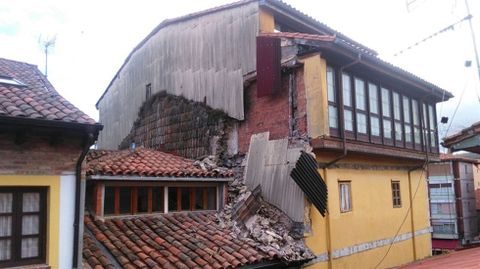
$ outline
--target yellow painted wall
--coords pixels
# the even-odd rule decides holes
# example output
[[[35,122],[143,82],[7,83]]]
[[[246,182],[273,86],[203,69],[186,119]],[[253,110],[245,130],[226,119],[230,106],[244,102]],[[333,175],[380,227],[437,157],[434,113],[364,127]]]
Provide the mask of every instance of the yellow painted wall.
[[[333,251],[360,244],[394,237],[406,215],[407,217],[400,229],[399,235],[412,231],[411,212],[408,212],[409,204],[409,191],[408,172],[404,170],[370,170],[348,169],[329,169],[320,171],[328,187],[328,208],[329,214],[324,219],[313,206],[310,215],[312,223],[312,233],[307,235],[306,243],[316,255],[328,252],[329,248]],[[413,230],[416,231],[429,228],[428,196],[425,175],[418,171],[411,173],[412,196],[419,187],[413,203]],[[388,249],[388,245],[331,260],[331,268],[373,268],[382,258]],[[413,243],[412,238],[394,244],[386,258],[378,268],[386,268],[407,263],[414,260]],[[352,212],[340,213],[338,184],[339,180],[351,181]],[[431,249],[430,233],[415,237],[416,258],[419,259],[430,255]],[[402,208],[394,208],[392,203],[391,180],[400,180]],[[320,262],[307,268],[328,268],[328,262]]]
[[[307,102],[307,125],[309,137],[314,138],[329,134],[328,117],[328,104],[327,93],[326,70],[326,61],[319,56],[321,55],[317,53],[305,57],[300,60],[304,65],[304,79],[305,91]]]
[[[265,9],[266,8],[260,8],[259,15],[259,29],[260,33],[265,32],[274,32],[275,22],[273,14]]]
[[[0,186],[39,186],[48,187],[47,202],[47,214],[48,218],[47,223],[47,252],[46,259],[47,264],[51,266],[52,269],[57,269],[59,259],[58,255],[59,251],[59,236],[60,192],[60,176],[29,176],[25,175],[17,176],[9,176],[0,175]]]

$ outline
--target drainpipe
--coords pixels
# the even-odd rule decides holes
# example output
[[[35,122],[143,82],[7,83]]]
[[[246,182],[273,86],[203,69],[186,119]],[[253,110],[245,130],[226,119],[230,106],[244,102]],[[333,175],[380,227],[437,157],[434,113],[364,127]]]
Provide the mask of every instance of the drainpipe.
[[[76,172],[75,195],[75,205],[74,226],[73,255],[72,268],[78,268],[79,257],[79,253],[80,219],[81,187],[81,180],[82,164],[85,157],[88,152],[90,147],[96,139],[93,133],[89,132],[84,139],[83,144],[83,148],[81,154],[78,159],[76,165]]]
[[[327,249],[328,267],[329,269],[333,268],[332,259],[332,254],[333,250],[332,245],[332,235],[330,221],[330,214],[328,208],[328,202],[327,204],[326,224],[326,237]],[[323,172],[325,182],[329,182],[326,180],[328,179],[327,172],[327,167],[324,167],[323,170],[324,174]]]
[[[338,114],[341,115],[340,124],[342,135],[343,154],[338,157],[332,161],[331,161],[325,165],[325,168],[327,168],[339,161],[347,156],[346,138],[345,129],[344,117],[343,88],[343,80],[341,76],[342,76],[343,70],[354,65],[359,63],[361,60],[361,54],[357,54],[357,59],[350,63],[342,66],[339,69],[340,76],[339,83],[338,82],[339,87],[338,87],[340,95],[339,96],[340,102],[340,106],[342,113]]]

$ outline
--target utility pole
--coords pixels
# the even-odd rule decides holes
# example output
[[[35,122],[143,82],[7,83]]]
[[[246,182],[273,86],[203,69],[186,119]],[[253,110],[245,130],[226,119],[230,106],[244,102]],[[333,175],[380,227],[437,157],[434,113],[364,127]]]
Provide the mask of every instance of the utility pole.
[[[467,12],[469,17],[468,20],[471,34],[473,43],[474,51],[476,60],[477,68],[477,72],[478,78],[480,81],[480,67],[479,56],[478,54],[476,40],[474,30],[472,24],[472,16],[470,12],[468,1],[469,0],[465,0],[465,4]]]

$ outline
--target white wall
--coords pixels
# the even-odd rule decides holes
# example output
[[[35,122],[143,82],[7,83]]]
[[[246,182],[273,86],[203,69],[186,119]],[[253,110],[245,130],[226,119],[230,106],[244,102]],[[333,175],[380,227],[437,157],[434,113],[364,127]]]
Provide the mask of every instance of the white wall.
[[[60,176],[60,210],[59,223],[60,227],[59,236],[59,269],[68,268],[72,268],[73,250],[74,225],[75,202],[75,173],[66,173]]]

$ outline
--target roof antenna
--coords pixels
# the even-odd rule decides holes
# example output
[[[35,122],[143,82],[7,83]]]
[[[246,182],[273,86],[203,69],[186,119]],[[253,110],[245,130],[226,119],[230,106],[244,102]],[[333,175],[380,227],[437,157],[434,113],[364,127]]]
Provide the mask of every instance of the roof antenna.
[[[44,39],[43,40],[41,35],[40,34],[38,42],[45,54],[45,77],[49,76],[48,75],[48,57],[49,49],[54,47],[56,42],[56,35],[55,35],[52,37],[48,37]]]

